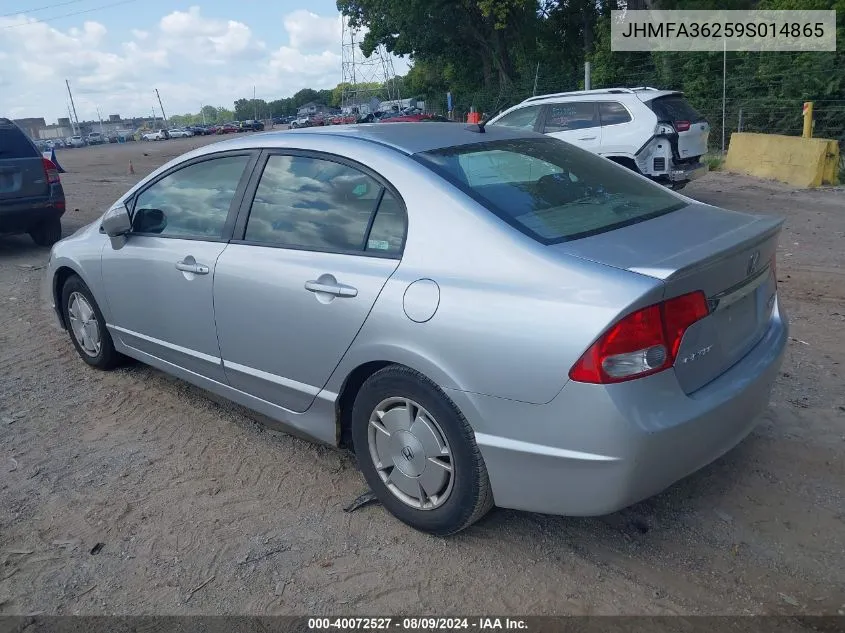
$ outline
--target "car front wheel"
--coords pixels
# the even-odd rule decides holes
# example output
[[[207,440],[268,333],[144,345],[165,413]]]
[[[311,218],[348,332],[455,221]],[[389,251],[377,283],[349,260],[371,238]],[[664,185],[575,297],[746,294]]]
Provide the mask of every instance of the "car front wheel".
[[[61,297],[64,319],[72,342],[83,361],[96,368],[106,370],[116,367],[123,357],[115,350],[111,336],[106,327],[104,318],[90,291],[81,278],[73,274],[62,287]]]
[[[355,400],[352,416],[352,438],[357,460],[367,482],[383,505],[398,518],[415,529],[441,536],[452,534],[464,529],[483,517],[494,504],[486,467],[469,424],[451,400],[431,381],[414,370],[393,365],[376,372],[364,383]]]

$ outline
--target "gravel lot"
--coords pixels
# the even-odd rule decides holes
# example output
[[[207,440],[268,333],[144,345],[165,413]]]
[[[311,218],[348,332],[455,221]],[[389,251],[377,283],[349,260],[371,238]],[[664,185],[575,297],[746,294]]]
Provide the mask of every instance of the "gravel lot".
[[[450,539],[436,539],[412,531],[373,504],[348,515],[341,509],[366,489],[350,455],[265,429],[249,411],[210,400],[203,392],[139,364],[104,374],[81,363],[65,334],[54,327],[39,288],[48,253],[25,236],[0,238],[0,545],[0,613],[92,614],[227,613],[273,614],[484,613],[557,614],[845,614],[845,336],[845,190],[808,191],[726,174],[710,174],[684,192],[707,203],[787,217],[779,251],[780,290],[792,323],[792,341],[770,408],[753,434],[729,455],[659,496],[606,518],[574,519],[496,510],[473,528]],[[59,154],[67,196],[66,235],[94,219],[130,185],[164,161],[213,138],[68,149]],[[125,174],[131,158],[137,175]]]

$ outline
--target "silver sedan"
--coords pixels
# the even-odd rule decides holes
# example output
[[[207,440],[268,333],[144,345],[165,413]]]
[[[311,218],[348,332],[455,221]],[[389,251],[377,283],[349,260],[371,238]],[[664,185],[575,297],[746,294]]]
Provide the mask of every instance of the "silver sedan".
[[[138,183],[95,222],[53,246],[48,272],[56,312],[83,361],[99,369],[112,369],[128,356],[265,414],[286,428],[322,442],[353,448],[367,482],[390,513],[417,529],[441,535],[464,529],[496,506],[563,515],[607,514],[658,492],[724,454],[747,435],[766,404],[785,349],[788,326],[777,296],[774,255],[782,221],[701,205],[593,154],[533,132],[446,123],[400,123],[318,128],[259,134],[205,146],[171,161]]]

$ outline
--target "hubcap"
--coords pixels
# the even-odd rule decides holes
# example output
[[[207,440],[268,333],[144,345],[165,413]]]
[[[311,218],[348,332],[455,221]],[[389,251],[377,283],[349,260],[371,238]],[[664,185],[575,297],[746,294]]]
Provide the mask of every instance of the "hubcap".
[[[82,350],[90,357],[95,357],[99,354],[101,347],[101,342],[99,326],[94,310],[83,294],[74,291],[69,297],[68,308],[71,330],[76,341]]]
[[[451,450],[442,430],[434,418],[419,404],[407,398],[389,398],[377,405],[370,417],[368,432],[368,446],[372,460],[381,479],[392,494],[404,503],[416,509],[430,510],[441,506],[448,498],[453,486],[454,474]]]

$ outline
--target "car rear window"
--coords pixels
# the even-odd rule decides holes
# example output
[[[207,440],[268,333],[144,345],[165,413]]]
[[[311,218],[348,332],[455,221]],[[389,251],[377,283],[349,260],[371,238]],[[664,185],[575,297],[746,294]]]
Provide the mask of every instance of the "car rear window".
[[[38,157],[39,153],[35,147],[25,134],[15,126],[7,125],[0,125],[0,159],[17,158],[25,158]]]
[[[543,244],[553,244],[598,234],[665,214],[686,206],[680,199],[661,186],[654,184],[603,158],[554,138],[526,138],[478,143],[434,150],[416,155],[418,160],[442,176],[509,224]]]
[[[696,110],[692,107],[682,95],[669,95],[651,100],[648,104],[659,120],[664,121],[684,121],[695,122],[704,120],[704,117]]]

